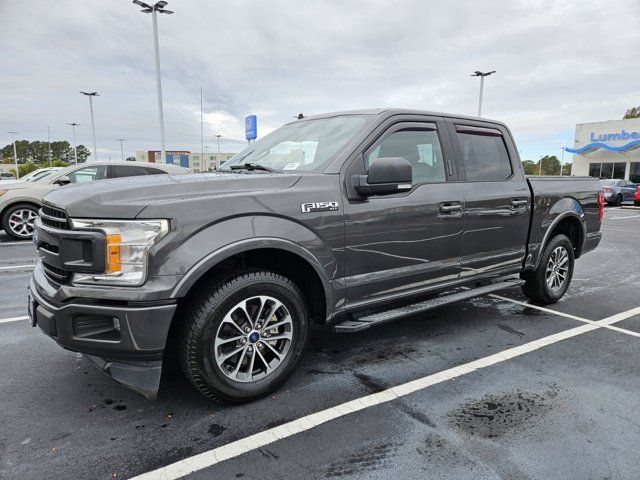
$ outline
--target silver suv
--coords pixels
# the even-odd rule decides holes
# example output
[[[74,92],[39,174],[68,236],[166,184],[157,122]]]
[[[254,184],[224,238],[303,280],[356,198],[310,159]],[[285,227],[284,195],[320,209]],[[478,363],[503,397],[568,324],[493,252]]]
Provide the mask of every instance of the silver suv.
[[[143,175],[164,174],[179,174],[190,173],[189,169],[169,164],[134,162],[91,162],[71,166],[30,181],[14,181],[4,184],[0,183],[0,217],[2,228],[10,237],[19,240],[29,239],[33,235],[34,223],[41,205],[43,196],[53,190],[69,184],[77,184],[100,180]]]

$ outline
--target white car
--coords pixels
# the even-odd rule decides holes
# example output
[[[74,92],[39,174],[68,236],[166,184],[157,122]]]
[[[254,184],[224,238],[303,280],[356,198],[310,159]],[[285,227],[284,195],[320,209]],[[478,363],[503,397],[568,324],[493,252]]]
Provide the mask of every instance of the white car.
[[[61,170],[66,167],[48,167],[35,170],[23,176],[19,179],[15,179],[15,175],[12,179],[3,181],[2,186],[18,182],[27,181],[34,181],[45,177],[52,174],[56,171]]]
[[[142,175],[165,174],[181,174],[190,173],[189,169],[169,164],[136,162],[88,162],[49,172],[30,179],[0,183],[0,218],[2,229],[11,237],[18,240],[30,239],[33,234],[33,225],[38,214],[44,195],[57,188],[62,188],[66,185],[84,183],[99,180]]]

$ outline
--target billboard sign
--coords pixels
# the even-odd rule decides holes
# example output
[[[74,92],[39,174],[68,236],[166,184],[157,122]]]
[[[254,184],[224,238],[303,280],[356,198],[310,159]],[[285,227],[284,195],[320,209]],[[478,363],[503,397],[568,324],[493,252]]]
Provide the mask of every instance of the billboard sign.
[[[255,140],[257,137],[257,119],[256,115],[250,115],[245,117],[245,135],[247,140]]]

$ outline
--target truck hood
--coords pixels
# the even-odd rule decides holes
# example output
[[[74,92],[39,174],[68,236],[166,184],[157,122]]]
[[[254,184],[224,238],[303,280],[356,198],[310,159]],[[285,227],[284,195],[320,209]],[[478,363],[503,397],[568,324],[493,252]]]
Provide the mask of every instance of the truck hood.
[[[209,198],[242,194],[259,191],[271,191],[289,188],[299,180],[300,174],[243,173],[168,175],[150,175],[98,181],[80,185],[70,185],[58,188],[44,197],[44,202],[66,210],[69,217],[88,218],[134,219],[146,206],[155,205],[160,211],[163,204],[168,205],[195,197],[204,202]]]

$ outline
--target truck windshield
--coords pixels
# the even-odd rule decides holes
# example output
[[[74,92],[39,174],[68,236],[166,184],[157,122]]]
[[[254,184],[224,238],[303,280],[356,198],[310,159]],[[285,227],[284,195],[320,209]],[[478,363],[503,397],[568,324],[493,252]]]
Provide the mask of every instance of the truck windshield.
[[[229,170],[235,165],[237,169],[246,164],[248,170],[256,170],[264,166],[263,170],[273,170],[281,172],[303,172],[320,171],[325,167],[335,154],[363,128],[374,115],[345,115],[328,118],[324,118],[309,120],[303,120],[282,126],[268,135],[252,144],[244,150],[233,157],[222,166],[221,170]]]

